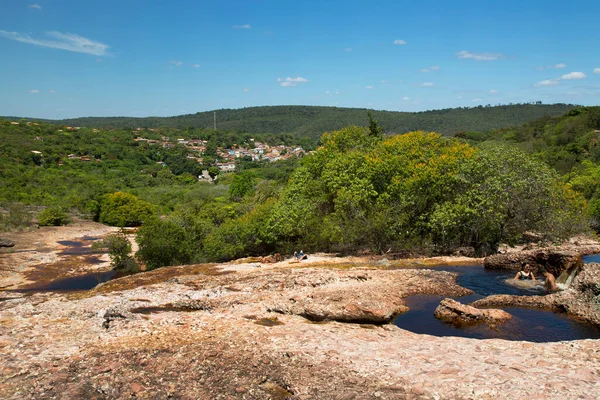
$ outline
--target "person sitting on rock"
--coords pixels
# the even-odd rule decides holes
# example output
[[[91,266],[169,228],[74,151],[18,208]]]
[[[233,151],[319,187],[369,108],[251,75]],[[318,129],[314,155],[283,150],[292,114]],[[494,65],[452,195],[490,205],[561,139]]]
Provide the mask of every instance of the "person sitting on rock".
[[[543,274],[546,279],[545,278],[544,287],[545,289],[550,292],[558,290],[557,289],[557,287],[555,278],[552,273],[551,273],[544,269]]]
[[[517,280],[531,280],[535,281],[535,277],[529,264],[525,264],[521,271],[517,272],[514,279]]]
[[[304,254],[302,249],[300,252],[295,252],[294,255],[295,259],[299,261],[299,260],[303,260],[307,259],[307,255]]]

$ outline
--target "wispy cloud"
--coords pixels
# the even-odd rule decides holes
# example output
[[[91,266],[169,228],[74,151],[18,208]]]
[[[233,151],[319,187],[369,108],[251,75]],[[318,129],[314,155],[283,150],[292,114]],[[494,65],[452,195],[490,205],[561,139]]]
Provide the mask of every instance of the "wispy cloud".
[[[351,47],[347,47],[342,50],[345,52],[352,52],[353,49]]]
[[[582,72],[570,72],[572,73],[562,75],[560,79],[563,80],[575,80],[582,79],[586,78],[586,75]]]
[[[171,69],[172,67],[172,66],[179,67],[184,64],[183,63],[182,61],[171,60],[170,59],[169,64],[171,64]]]
[[[193,64],[192,67],[195,68],[199,68],[200,66],[200,64]]]
[[[405,40],[397,39],[395,40],[394,40],[393,44],[396,45],[405,45],[408,43]]]
[[[454,54],[460,59],[471,59],[479,61],[488,61],[502,59],[506,56],[502,53],[472,53],[468,51],[464,50]]]
[[[425,82],[420,85],[422,87],[432,87],[436,85],[432,82]]]
[[[40,91],[36,89],[28,91],[31,93],[39,93]]]
[[[33,9],[41,10],[42,7],[38,4],[32,4],[28,6],[28,8]]]
[[[242,25],[234,25],[233,28],[236,29],[251,29],[251,25],[249,24],[244,24]]]
[[[425,73],[429,72],[441,70],[439,66],[432,66],[430,67],[421,69],[420,72]]]
[[[559,79],[545,79],[547,80],[543,80],[535,84],[535,86],[553,86],[558,84],[559,83]]]
[[[51,37],[55,40],[36,39],[26,34],[22,34],[17,32],[11,32],[0,30],[0,37],[2,37],[20,42],[34,45],[88,54],[99,56],[108,55],[107,51],[110,46],[75,34],[67,33],[63,33],[56,31],[46,32],[46,35]]]
[[[251,90],[248,88],[244,88],[243,90],[244,92],[248,92]]]
[[[402,97],[403,102],[404,101],[408,101],[411,100],[411,97],[406,96]]]
[[[595,68],[593,71],[594,74],[600,74],[600,68]]]
[[[56,93],[56,90],[49,90],[49,93]]]
[[[371,85],[369,85],[364,88],[368,89],[373,89],[373,86]]]
[[[491,94],[497,94],[498,92],[498,90],[497,90],[491,89],[493,90],[489,90],[488,93]]]
[[[549,66],[539,66],[535,68],[538,70],[557,69],[563,69],[567,67],[568,66],[564,63],[560,63],[558,64],[557,64]]]
[[[291,78],[293,77],[281,78],[277,78],[277,82],[283,87],[291,87],[296,86],[300,83],[306,83],[310,81],[305,78],[301,77],[298,76],[298,77]]]
[[[559,84],[561,80],[578,80],[586,78],[586,75],[582,72],[570,72],[572,73],[565,74],[558,78],[552,79],[546,79],[535,84],[533,85],[537,87],[544,86],[554,86]]]
[[[473,101],[471,102],[480,102],[484,100],[481,98],[475,98],[471,100]]]

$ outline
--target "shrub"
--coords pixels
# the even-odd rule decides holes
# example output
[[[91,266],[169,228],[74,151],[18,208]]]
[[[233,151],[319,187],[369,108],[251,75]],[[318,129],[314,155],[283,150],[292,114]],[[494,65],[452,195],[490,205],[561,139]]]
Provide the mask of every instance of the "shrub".
[[[111,260],[111,264],[114,269],[130,273],[138,272],[139,269],[137,264],[130,254],[131,252],[131,243],[124,234],[120,233],[108,234],[102,241],[94,243],[93,248],[107,248]]]
[[[153,208],[151,204],[142,200],[131,194],[120,192],[116,192],[111,194],[105,195],[101,207],[99,222],[114,226],[124,227],[127,226],[140,226],[146,220],[153,215]]]
[[[68,224],[70,222],[70,218],[67,212],[63,208],[54,206],[44,209],[38,216],[38,224],[41,226],[60,226]]]

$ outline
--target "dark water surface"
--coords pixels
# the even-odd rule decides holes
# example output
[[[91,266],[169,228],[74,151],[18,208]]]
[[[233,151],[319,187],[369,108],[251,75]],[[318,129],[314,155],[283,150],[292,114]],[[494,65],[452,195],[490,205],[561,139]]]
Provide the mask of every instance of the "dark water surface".
[[[547,311],[525,309],[521,308],[503,308],[514,317],[493,329],[484,324],[476,326],[458,328],[443,322],[434,317],[434,310],[445,296],[425,295],[417,295],[406,298],[406,303],[410,310],[396,318],[393,323],[402,328],[417,333],[438,336],[455,336],[480,339],[497,338],[509,340],[522,340],[534,342],[549,342],[593,338],[600,339],[600,329],[589,324],[581,322],[565,314],[560,314]],[[468,267],[440,267],[434,269],[460,273],[456,283],[476,292],[472,295],[455,298],[460,302],[466,304],[481,298],[494,294],[527,295],[544,294],[541,286],[542,281],[538,280],[540,285],[526,288],[507,285],[506,280],[515,277],[513,272],[485,270],[482,266]]]
[[[58,279],[52,281],[41,285],[36,285],[16,290],[17,292],[28,293],[56,291],[64,292],[88,290],[92,289],[99,284],[110,280],[116,275],[116,271],[112,270],[111,271],[95,272],[77,276]]]

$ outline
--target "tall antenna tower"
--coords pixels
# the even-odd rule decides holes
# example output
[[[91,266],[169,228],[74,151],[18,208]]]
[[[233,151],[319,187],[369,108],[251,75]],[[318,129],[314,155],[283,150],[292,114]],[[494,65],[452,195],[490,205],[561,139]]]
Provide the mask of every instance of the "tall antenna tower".
[[[214,111],[214,128],[215,132],[217,128],[216,121],[216,111]]]

